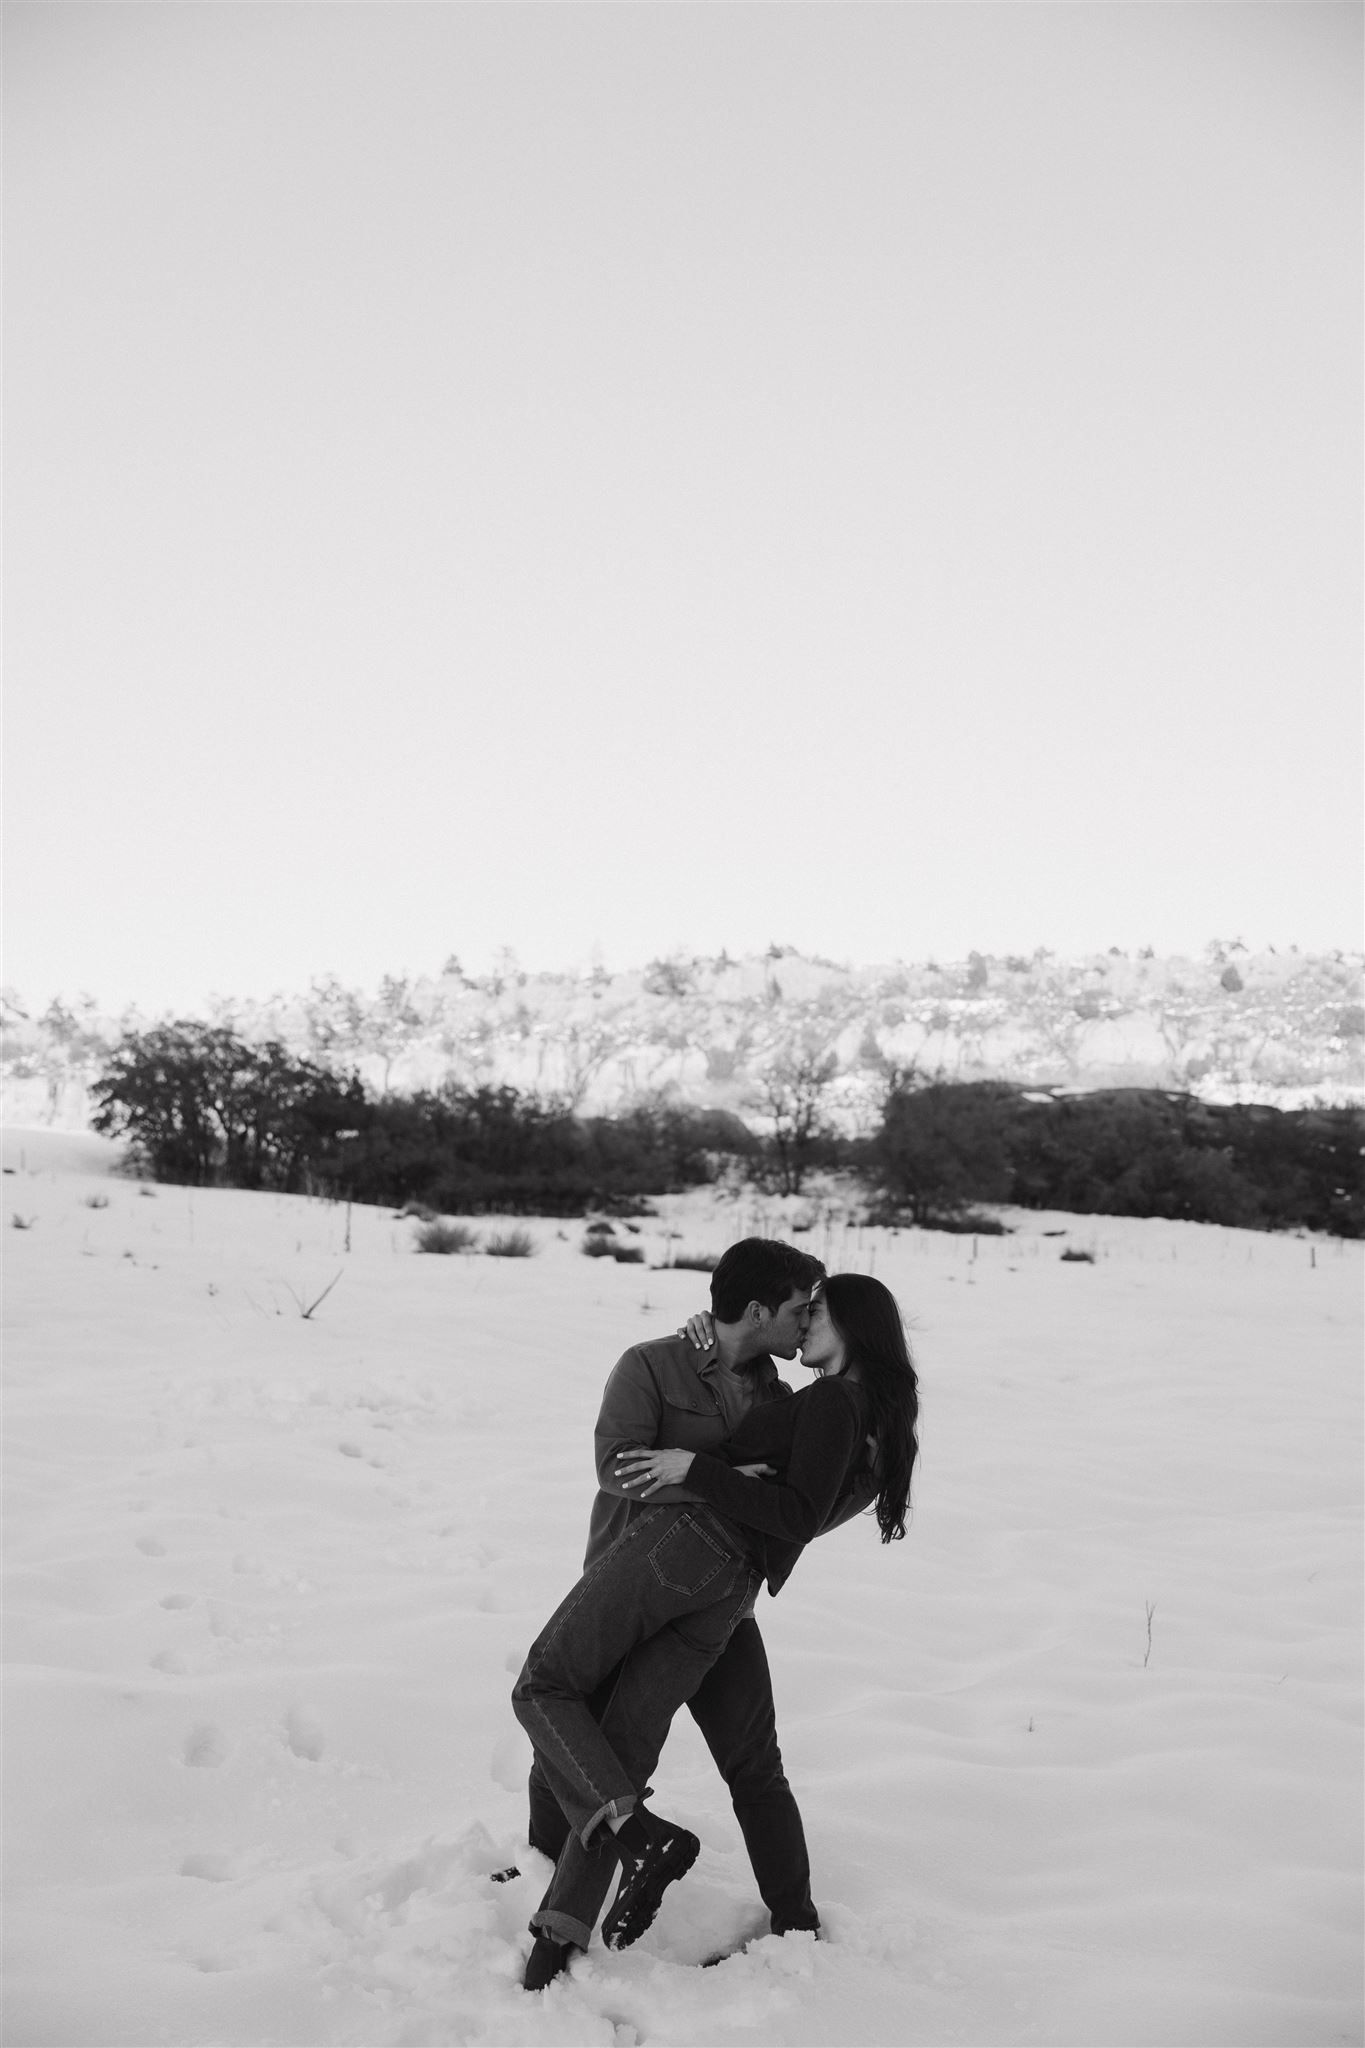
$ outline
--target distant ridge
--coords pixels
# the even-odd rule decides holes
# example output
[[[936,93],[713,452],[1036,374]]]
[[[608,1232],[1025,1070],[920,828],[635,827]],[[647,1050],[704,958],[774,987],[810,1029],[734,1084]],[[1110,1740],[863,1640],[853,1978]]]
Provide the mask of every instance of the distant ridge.
[[[776,1065],[804,1060],[832,1062],[829,1108],[849,1130],[870,1124],[891,1071],[911,1068],[926,1078],[989,1079],[1072,1089],[1139,1085],[1182,1090],[1212,1101],[1259,1101],[1286,1107],[1365,1100],[1365,957],[1358,953],[1252,952],[1237,942],[1212,942],[1197,958],[1117,951],[1066,959],[1041,949],[1030,956],[971,954],[963,961],[849,967],[780,947],[742,958],[674,954],[625,973],[535,974],[507,955],[497,972],[467,977],[453,959],[437,977],[385,977],[372,993],[324,977],[303,995],[259,1001],[215,1000],[202,1014],[252,1039],[274,1038],[340,1069],[357,1069],[371,1089],[410,1092],[449,1080],[558,1095],[582,1110],[603,1113],[657,1094],[734,1111],[763,1127],[762,1078]],[[134,1010],[111,1018],[88,999],[54,1003],[38,1017],[7,991],[1,1076],[5,1122],[79,1130],[88,1124],[90,1083],[119,1031],[154,1021]]]

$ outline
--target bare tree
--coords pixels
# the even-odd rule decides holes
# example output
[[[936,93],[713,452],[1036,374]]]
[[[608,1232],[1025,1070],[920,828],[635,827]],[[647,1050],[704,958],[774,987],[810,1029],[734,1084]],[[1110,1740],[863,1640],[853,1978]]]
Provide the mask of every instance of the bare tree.
[[[381,1059],[383,1073],[381,1092],[388,1094],[393,1063],[407,1047],[424,1020],[412,1001],[412,987],[407,977],[386,975],[381,978],[378,995],[364,1016],[362,1024],[362,1042],[364,1049]]]
[[[799,1195],[825,1126],[824,1108],[829,1088],[839,1069],[835,1051],[808,1042],[793,1042],[772,1056],[757,1076],[757,1094],[772,1123],[772,1144],[779,1193]]]
[[[580,1110],[593,1080],[610,1059],[618,1055],[631,1042],[629,1019],[619,1010],[595,1009],[584,1016],[568,1019],[559,1028],[558,1048],[563,1074],[563,1092],[569,1108],[575,1112]]]

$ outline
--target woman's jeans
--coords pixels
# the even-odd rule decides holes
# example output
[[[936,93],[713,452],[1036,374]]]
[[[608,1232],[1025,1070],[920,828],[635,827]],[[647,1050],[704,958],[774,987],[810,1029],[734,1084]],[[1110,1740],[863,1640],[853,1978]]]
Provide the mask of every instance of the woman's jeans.
[[[618,1861],[606,1820],[631,1813],[643,1792],[676,1711],[699,1686],[738,1623],[752,1614],[761,1576],[742,1552],[740,1535],[706,1507],[663,1507],[644,1510],[583,1576],[534,1643],[512,1694],[515,1713],[531,1739],[543,1772],[571,1828],[547,1895],[532,1926],[586,1948]],[[587,1698],[619,1662],[623,1667],[599,1722]]]

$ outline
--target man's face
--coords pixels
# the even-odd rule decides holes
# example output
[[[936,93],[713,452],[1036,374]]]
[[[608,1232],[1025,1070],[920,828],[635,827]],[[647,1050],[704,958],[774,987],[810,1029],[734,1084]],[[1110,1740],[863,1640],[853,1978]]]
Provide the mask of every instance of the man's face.
[[[812,1289],[800,1288],[794,1291],[776,1312],[772,1314],[764,1333],[764,1341],[771,1354],[786,1359],[793,1357],[805,1340],[809,1324],[812,1296]]]

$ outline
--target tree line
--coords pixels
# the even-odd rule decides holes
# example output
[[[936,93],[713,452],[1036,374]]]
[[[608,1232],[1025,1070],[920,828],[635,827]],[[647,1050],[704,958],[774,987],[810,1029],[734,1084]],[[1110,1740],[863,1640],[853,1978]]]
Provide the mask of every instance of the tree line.
[[[1346,1237],[1365,1237],[1365,1180],[1362,1176],[1365,1117],[1356,1107],[1321,1106],[1292,1112],[1257,1104],[1210,1104],[1188,1094],[1154,1089],[1111,1089],[1069,1094],[993,1082],[920,1085],[901,1077],[888,1090],[881,1128],[867,1147],[874,1180],[890,1210],[922,1223],[959,1216],[973,1203],[1008,1203],[1032,1209],[1190,1220],[1253,1228],[1305,1228]]]
[[[577,1116],[561,1101],[536,1097],[504,1085],[468,1088],[452,1083],[410,1095],[371,1095],[359,1080],[291,1053],[277,1041],[248,1044],[226,1027],[184,1021],[124,1033],[93,1084],[95,1130],[129,1139],[133,1163],[162,1181],[322,1194],[376,1204],[424,1203],[446,1213],[582,1214],[587,1208],[619,1206],[646,1194],[675,1191],[713,1178],[719,1158],[758,1149],[756,1141],[737,1117],[665,1103],[643,1104],[616,1118]]]
[[[1261,1228],[1307,1228],[1349,1237],[1365,1237],[1364,1115],[1350,1107],[1282,1111],[1257,1105],[1216,1105],[1160,1089],[1113,1089],[1074,1095],[995,1082],[947,1083],[904,1072],[889,1075],[877,1130],[858,1141],[836,1133],[821,1114],[824,1069],[786,1073],[766,1092],[767,1132],[761,1137],[731,1113],[654,1100],[612,1117],[584,1117],[562,1102],[503,1086],[446,1084],[410,1095],[370,1094],[359,1080],[292,1053],[278,1041],[250,1044],[225,1027],[184,1020],[126,1033],[106,1059],[95,1085],[95,1129],[129,1139],[135,1165],[164,1181],[315,1193],[379,1204],[422,1202],[445,1213],[582,1214],[705,1183],[734,1161],[752,1181],[784,1193],[799,1193],[815,1167],[838,1167],[859,1177],[877,1214],[923,1226],[961,1227],[978,1204],[1192,1220]]]

